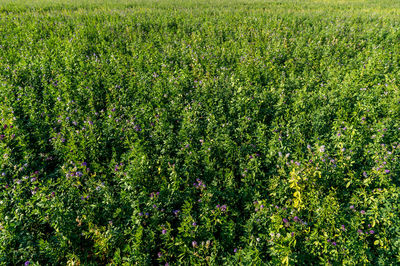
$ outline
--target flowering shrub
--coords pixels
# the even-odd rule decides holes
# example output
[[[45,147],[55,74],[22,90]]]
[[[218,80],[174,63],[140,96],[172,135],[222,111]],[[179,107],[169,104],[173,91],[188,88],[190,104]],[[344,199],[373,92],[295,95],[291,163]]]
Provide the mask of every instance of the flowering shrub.
[[[0,3],[0,265],[186,265],[342,264],[351,265],[368,264],[395,265],[400,263],[400,118],[398,13],[400,6],[394,1],[370,1],[343,3],[326,0],[297,3],[290,1],[189,1],[182,3],[163,1],[53,1],[44,0],[27,3],[6,0]]]

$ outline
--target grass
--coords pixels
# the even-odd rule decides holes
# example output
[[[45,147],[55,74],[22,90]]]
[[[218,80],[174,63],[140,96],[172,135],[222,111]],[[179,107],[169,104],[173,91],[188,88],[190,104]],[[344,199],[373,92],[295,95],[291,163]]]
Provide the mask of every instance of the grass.
[[[400,259],[399,178],[400,97],[399,88],[399,3],[394,1],[167,1],[58,1],[39,0],[26,2],[5,0],[0,3],[0,265],[26,264],[143,265],[163,264],[182,265],[349,264],[398,264]]]

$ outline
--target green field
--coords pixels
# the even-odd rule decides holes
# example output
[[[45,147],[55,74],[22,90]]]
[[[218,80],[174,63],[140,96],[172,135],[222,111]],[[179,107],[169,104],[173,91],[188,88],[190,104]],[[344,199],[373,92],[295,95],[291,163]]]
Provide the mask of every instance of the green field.
[[[400,265],[400,1],[392,0],[337,1],[251,0],[182,1],[162,0],[13,1],[1,0],[0,5],[0,265],[355,265]]]

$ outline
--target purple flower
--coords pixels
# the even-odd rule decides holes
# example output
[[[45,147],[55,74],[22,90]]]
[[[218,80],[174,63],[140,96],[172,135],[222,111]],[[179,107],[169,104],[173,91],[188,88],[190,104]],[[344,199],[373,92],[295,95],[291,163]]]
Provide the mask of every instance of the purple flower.
[[[335,242],[333,242],[332,245],[336,246],[338,244]]]
[[[369,231],[370,234],[374,234],[375,232],[372,230]]]
[[[233,252],[234,251],[235,254],[237,252],[237,248],[234,248]]]
[[[83,161],[82,166],[87,166],[87,164],[88,163],[84,162]]]
[[[363,210],[360,211],[361,214],[365,214],[365,211]]]
[[[387,174],[391,173],[390,172],[390,170],[386,169],[385,172]]]
[[[345,230],[345,226],[343,225],[341,225],[341,228],[344,232]]]
[[[220,208],[221,211],[224,212],[226,211],[227,207],[226,205],[222,205]]]
[[[289,221],[285,218],[283,218],[283,221],[286,225],[288,222]]]
[[[167,232],[166,228],[165,230],[164,228],[162,231],[162,234],[166,234]]]
[[[26,261],[24,264],[26,266],[28,266],[30,263],[30,261]]]
[[[192,244],[193,248],[197,247],[197,242],[196,241],[192,241]]]
[[[160,252],[158,252],[158,256],[159,258],[163,256],[164,255]]]
[[[197,226],[196,222],[193,222],[192,224],[193,226]]]
[[[143,213],[141,212],[137,215],[142,216],[143,216]]]
[[[359,229],[356,231],[360,234],[363,234],[363,231],[360,229]]]
[[[354,209],[354,205],[352,205],[348,208],[353,209]]]

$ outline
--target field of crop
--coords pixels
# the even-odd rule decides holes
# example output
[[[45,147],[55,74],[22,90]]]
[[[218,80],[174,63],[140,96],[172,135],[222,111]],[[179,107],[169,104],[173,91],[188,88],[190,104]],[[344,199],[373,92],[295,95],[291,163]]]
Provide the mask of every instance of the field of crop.
[[[318,265],[396,265],[400,261],[400,1],[386,0],[331,1],[327,0],[224,0],[208,1],[138,0],[36,1],[2,0],[0,4],[0,265]]]

